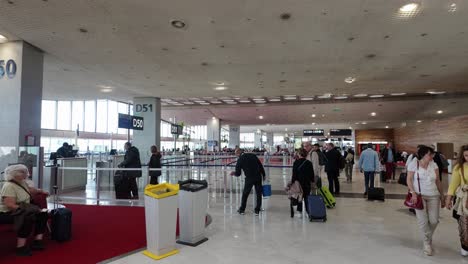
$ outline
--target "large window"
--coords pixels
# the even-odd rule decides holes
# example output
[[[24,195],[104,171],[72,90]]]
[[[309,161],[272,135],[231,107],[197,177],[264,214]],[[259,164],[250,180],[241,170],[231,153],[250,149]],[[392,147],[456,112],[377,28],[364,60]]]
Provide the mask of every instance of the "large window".
[[[97,109],[96,113],[97,117],[96,128],[96,132],[101,133],[107,133],[107,123],[108,115],[107,117],[108,111],[107,100],[98,100],[97,103]]]
[[[240,141],[243,142],[252,142],[252,144],[255,140],[255,133],[240,133]]]
[[[108,127],[107,126],[108,133],[112,133],[115,134],[119,131],[117,131],[118,127],[118,115],[117,102],[113,101],[108,101],[108,117],[107,121]]]
[[[95,132],[96,118],[96,111],[95,104],[96,106],[96,101],[86,101],[85,104],[85,126],[84,131],[89,132]]]
[[[71,126],[72,130],[76,130],[78,126],[79,128],[79,130],[82,131],[84,130],[84,102],[82,101],[73,101],[72,104],[72,122]]]
[[[41,120],[41,127],[45,129],[56,129],[56,101],[52,101],[44,100],[42,101]]]
[[[60,130],[71,130],[71,102],[69,101],[58,101],[57,106],[57,129]]]

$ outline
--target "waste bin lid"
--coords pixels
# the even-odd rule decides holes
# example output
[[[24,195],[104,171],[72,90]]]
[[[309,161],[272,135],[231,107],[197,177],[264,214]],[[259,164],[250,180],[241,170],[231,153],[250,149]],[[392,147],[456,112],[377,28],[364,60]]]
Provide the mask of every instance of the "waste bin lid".
[[[206,189],[208,186],[208,184],[206,180],[187,180],[185,181],[179,181],[179,186],[180,190],[192,192],[197,192],[201,190]]]
[[[164,184],[152,185],[147,185],[145,188],[144,194],[153,198],[158,199],[162,199],[170,196],[177,195],[179,190],[179,186],[175,184],[174,184],[162,183]]]

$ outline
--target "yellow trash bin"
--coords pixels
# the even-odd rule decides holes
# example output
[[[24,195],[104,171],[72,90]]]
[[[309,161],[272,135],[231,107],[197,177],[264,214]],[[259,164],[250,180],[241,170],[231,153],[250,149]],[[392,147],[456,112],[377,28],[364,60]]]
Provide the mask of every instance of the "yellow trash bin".
[[[149,257],[157,260],[176,254],[179,252],[176,248],[176,228],[178,201],[179,186],[174,184],[163,183],[163,184],[145,186],[145,213],[146,227],[147,249],[142,253]]]

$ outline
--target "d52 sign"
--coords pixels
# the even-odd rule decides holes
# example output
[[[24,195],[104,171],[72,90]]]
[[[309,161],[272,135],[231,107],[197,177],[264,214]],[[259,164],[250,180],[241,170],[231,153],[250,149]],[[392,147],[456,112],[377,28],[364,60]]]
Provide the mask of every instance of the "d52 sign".
[[[2,79],[5,75],[6,74],[9,79],[11,79],[15,77],[17,70],[17,66],[15,61],[10,59],[11,60],[6,61],[6,63],[5,64],[5,60],[0,60],[0,79]]]

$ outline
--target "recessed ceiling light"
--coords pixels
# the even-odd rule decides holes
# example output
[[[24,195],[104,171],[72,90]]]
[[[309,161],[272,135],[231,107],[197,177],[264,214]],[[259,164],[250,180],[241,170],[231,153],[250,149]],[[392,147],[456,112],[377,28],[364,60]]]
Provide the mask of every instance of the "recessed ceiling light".
[[[447,11],[451,12],[455,12],[457,10],[457,6],[456,3],[453,3],[449,5],[449,10]]]
[[[237,104],[237,102],[225,102],[228,104],[232,105]]]
[[[196,103],[191,102],[183,102],[183,104],[188,105],[192,105]]]
[[[357,125],[360,123],[358,122],[354,123]]]
[[[220,104],[223,102],[219,101],[210,101],[210,103],[215,104]]]
[[[8,40],[5,36],[1,35],[0,36],[0,43],[4,43],[8,42]]]
[[[385,96],[383,95],[377,94],[379,95],[371,95],[368,97],[373,98],[381,98]]]
[[[358,94],[354,95],[354,97],[366,97],[369,95],[365,94]]]
[[[315,118],[316,116],[316,114],[312,114],[311,117]]]
[[[421,120],[417,120],[417,123],[421,123],[422,121]]]
[[[272,99],[267,99],[271,102],[278,102],[282,100],[278,98],[270,98]]]
[[[322,117],[325,117],[325,114],[322,114]]]
[[[288,96],[283,98],[286,100],[295,100],[298,98],[295,96]]]
[[[260,115],[261,116],[258,116],[259,119],[263,119],[264,117]]]
[[[443,91],[429,91],[426,93],[433,95],[445,94],[447,92]]]
[[[212,120],[216,120],[216,117],[214,116],[213,115]]]
[[[438,110],[437,113],[438,114],[442,114],[444,112],[442,110]]]
[[[196,103],[206,103],[206,101],[199,100],[195,100]]]
[[[349,129],[352,129],[352,127],[349,127]]]
[[[392,96],[401,96],[406,95],[406,93],[391,93]]]
[[[101,92],[105,93],[109,93],[113,91],[112,90],[111,88],[105,88],[101,89]]]
[[[390,126],[386,126],[384,127],[388,129],[389,127]]]
[[[232,99],[226,99],[222,101],[226,102],[234,102],[234,100]]]
[[[368,124],[365,122],[360,123],[363,125],[364,125]]]
[[[186,23],[184,21],[180,20],[172,20],[171,23],[172,26],[176,28],[181,29],[186,27]]]
[[[241,100],[238,102],[243,103],[251,103],[251,101],[249,100]]]
[[[220,91],[227,90],[227,87],[223,86],[217,86],[219,87],[215,87],[214,90]]]
[[[349,97],[344,95],[342,96],[335,96],[334,99],[341,100],[343,99],[347,99]]]
[[[401,7],[400,10],[402,12],[412,12],[416,10],[419,6],[417,3],[409,3],[411,4],[407,4]]]
[[[355,82],[356,80],[356,78],[352,77],[347,77],[343,80],[347,83],[350,84]]]
[[[198,104],[205,105],[209,105],[211,104],[206,102],[204,103],[200,103]]]
[[[322,99],[328,99],[332,97],[332,94],[328,93],[329,94],[320,95],[322,96],[317,96],[317,98]]]
[[[300,101],[301,100],[304,101],[308,101],[313,100],[313,97],[301,97]]]
[[[254,98],[251,100],[256,101],[263,101],[266,99],[262,98]]]
[[[376,116],[378,114],[374,112],[373,113],[372,111],[371,116]]]
[[[312,125],[316,125],[316,123],[312,123]]]

